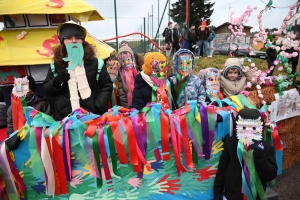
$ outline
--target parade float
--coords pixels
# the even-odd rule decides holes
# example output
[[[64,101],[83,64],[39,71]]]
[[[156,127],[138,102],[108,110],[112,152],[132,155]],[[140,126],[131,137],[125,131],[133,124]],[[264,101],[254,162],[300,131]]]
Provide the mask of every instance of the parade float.
[[[223,142],[226,137],[236,134],[234,127],[236,113],[243,108],[259,108],[266,124],[263,134],[264,139],[275,147],[277,154],[278,174],[281,173],[283,147],[288,150],[294,148],[293,144],[282,144],[280,137],[281,130],[295,127],[300,108],[299,96],[295,95],[295,89],[285,92],[290,82],[285,79],[280,82],[280,78],[278,83],[286,83],[277,86],[277,92],[275,87],[258,87],[247,94],[251,99],[242,94],[223,99],[218,99],[219,107],[212,105],[206,106],[190,100],[184,107],[172,111],[164,108],[158,103],[150,103],[141,111],[115,106],[107,112],[101,116],[90,113],[80,108],[71,113],[61,121],[56,121],[51,117],[30,107],[22,107],[25,121],[23,126],[14,132],[14,136],[20,137],[20,144],[15,149],[8,149],[5,142],[0,144],[0,198],[6,199],[114,199],[213,199],[214,177],[217,171],[218,162],[223,149]],[[50,16],[45,14],[48,23],[47,28],[33,29],[29,27],[19,29],[12,28],[13,24],[19,24],[19,17],[30,15],[35,10],[21,2],[17,5],[22,5],[30,10],[21,14],[4,13],[2,19],[5,24],[6,29],[0,32],[2,40],[0,44],[1,55],[8,55],[0,63],[4,63],[8,71],[7,75],[18,76],[17,69],[11,70],[16,65],[21,65],[23,72],[40,73],[43,67],[48,70],[51,56],[40,55],[47,53],[51,54],[51,43],[45,50],[42,42],[50,38],[52,42],[57,40],[56,29],[51,25]],[[83,21],[102,19],[100,15],[94,10],[83,9],[83,4],[69,11],[60,11],[65,7],[75,5],[74,1],[36,1],[33,5],[40,5],[37,12],[40,16],[43,9],[57,13],[71,13],[63,16]],[[109,47],[102,44],[98,48],[98,56],[104,59],[111,53]],[[257,72],[256,80],[267,82],[261,72]],[[47,31],[48,35],[37,44],[36,40]],[[251,65],[253,60],[244,58],[244,66]],[[82,16],[76,12],[79,7],[83,10]],[[288,118],[294,122],[280,123]],[[271,105],[272,111],[267,110],[267,105]],[[286,63],[286,59],[280,59],[281,63]],[[9,77],[1,81],[10,82]],[[300,139],[294,139],[294,143],[298,143]],[[21,50],[16,47],[24,44]],[[29,42],[30,35],[34,36]],[[280,96],[274,94],[279,92]]]
[[[12,1],[0,1],[0,21],[4,23],[4,28],[0,33],[0,85],[12,85],[14,80],[13,77],[18,77],[27,74],[31,75],[38,83],[44,81],[46,75],[52,58],[53,52],[52,47],[60,43],[56,32],[58,25],[67,21],[72,20],[78,23],[87,23],[88,21],[105,20],[93,7],[81,0],[54,0],[56,1],[48,0],[14,0]],[[89,33],[85,39],[97,49],[97,57],[104,59],[108,58],[115,50],[105,43],[97,39]],[[5,91],[5,99],[8,105],[10,105],[10,95],[11,87],[3,87]]]

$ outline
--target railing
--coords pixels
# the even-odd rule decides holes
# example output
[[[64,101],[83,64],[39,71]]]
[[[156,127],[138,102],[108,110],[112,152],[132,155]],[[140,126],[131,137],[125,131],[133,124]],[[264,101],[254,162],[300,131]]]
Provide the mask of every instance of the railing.
[[[152,44],[149,39],[148,41],[146,38],[145,45],[144,47],[144,41],[143,36],[140,37],[132,38],[128,38],[118,39],[119,43],[124,40],[126,40],[129,44],[133,51],[133,52],[138,53],[143,53],[150,52],[152,48]],[[157,38],[155,41],[154,38],[148,38],[150,39],[157,44],[158,48],[159,47],[161,48],[159,49],[154,45],[153,51],[158,52],[163,52],[160,50],[165,50],[165,45],[164,38]],[[106,42],[107,38],[103,39],[98,39],[105,42],[117,51],[116,46],[116,40],[111,40],[107,41]],[[145,46],[145,50],[144,48]]]

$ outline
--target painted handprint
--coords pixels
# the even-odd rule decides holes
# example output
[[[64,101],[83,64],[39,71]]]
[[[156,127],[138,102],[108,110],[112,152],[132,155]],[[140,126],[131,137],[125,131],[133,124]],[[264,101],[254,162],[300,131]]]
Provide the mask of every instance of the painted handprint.
[[[203,168],[196,171],[194,175],[199,176],[197,180],[200,182],[211,178],[211,177],[215,176],[215,175],[217,171],[214,167],[210,166]]]
[[[87,200],[91,199],[91,200],[95,198],[93,197],[91,197],[89,196],[90,192],[85,192],[87,193],[81,194],[73,193],[69,198],[69,200],[80,200],[78,199],[83,200]]]
[[[168,186],[165,192],[169,193],[170,194],[174,194],[174,192],[172,190],[178,191],[180,189],[181,185],[182,184],[176,184],[174,183],[179,183],[180,181],[180,179],[175,179],[167,180],[167,179],[170,175],[169,174],[165,175],[162,179],[157,182],[158,183],[167,182],[166,184],[162,184]]]
[[[157,172],[159,172],[159,169],[163,169],[164,167],[164,162],[162,161],[157,161],[150,163],[151,168]]]
[[[75,188],[77,188],[76,185],[82,184],[82,177],[78,175],[78,176],[73,177],[70,183],[71,186]]]
[[[148,184],[148,190],[150,194],[164,194],[161,192],[167,192],[167,188],[170,186],[167,185],[167,181],[163,181],[159,183],[157,182],[159,178],[154,179],[151,183]]]
[[[129,184],[133,187],[134,187],[135,190],[137,187],[141,187],[142,181],[138,178],[131,178],[129,179],[128,180],[128,184]]]
[[[125,191],[124,193],[118,195],[117,199],[120,200],[133,200],[138,199],[139,191],[138,193],[137,189],[133,189],[129,191]]]
[[[115,198],[115,192],[111,191],[113,190],[107,191],[105,193],[101,194],[101,190],[104,188],[102,188],[98,190],[95,196],[94,200],[105,200],[103,199],[108,200],[114,200]]]
[[[45,193],[45,184],[44,186],[43,182],[37,182],[37,185],[31,186],[32,189],[38,194]]]
[[[212,146],[213,146],[212,149],[213,150],[212,153],[214,155],[218,153],[224,149],[223,146],[223,141],[220,141],[216,143],[216,140],[214,140]]]

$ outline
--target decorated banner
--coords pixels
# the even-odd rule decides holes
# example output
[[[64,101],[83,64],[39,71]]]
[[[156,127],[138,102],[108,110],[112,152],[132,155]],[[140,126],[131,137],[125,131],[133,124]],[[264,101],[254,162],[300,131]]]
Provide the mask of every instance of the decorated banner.
[[[213,110],[197,105],[195,101],[191,101],[184,107],[175,111],[161,109],[161,104],[149,104],[140,112],[116,106],[102,116],[95,115],[79,109],[74,112],[60,122],[55,122],[50,116],[39,112],[30,107],[24,107],[24,113],[27,121],[24,127],[14,133],[22,138],[20,146],[11,152],[5,150],[5,146],[2,142],[4,160],[0,164],[2,172],[13,170],[11,175],[3,177],[6,184],[5,190],[10,198],[17,197],[31,199],[57,199],[155,199],[200,199],[212,199],[214,176],[216,172],[219,158],[223,148],[223,142],[214,129],[216,121],[213,116]],[[226,114],[230,116],[230,110]]]
[[[58,123],[53,118],[30,107],[23,108],[26,121],[25,125],[14,133],[20,137],[21,142],[17,149],[11,151],[5,147],[5,142],[0,145],[1,154],[0,165],[0,182],[4,183],[0,195],[6,195],[11,199],[54,199],[109,199],[213,199],[213,186],[220,156],[223,149],[223,138],[233,134],[234,114],[234,107],[219,108],[212,106],[197,105],[196,101],[190,101],[183,107],[174,111],[164,109],[159,103],[149,104],[140,112],[136,110],[115,106],[102,116],[89,113],[82,109],[78,109]],[[222,116],[223,120],[217,123],[217,115]],[[240,106],[249,105],[246,98]],[[226,102],[231,102],[228,98]]]
[[[289,118],[300,115],[300,103],[299,94],[296,88],[294,88],[283,92],[283,95],[277,94],[279,93],[274,94],[276,100],[272,102],[269,108],[270,112],[270,120],[271,122],[275,122]]]

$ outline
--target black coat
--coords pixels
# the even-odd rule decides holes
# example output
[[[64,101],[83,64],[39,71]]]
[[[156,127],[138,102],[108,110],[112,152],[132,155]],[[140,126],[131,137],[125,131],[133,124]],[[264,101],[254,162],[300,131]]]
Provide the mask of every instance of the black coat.
[[[277,54],[276,50],[269,47],[269,49],[268,47],[266,51],[267,57],[267,62],[274,62],[276,60]]]
[[[174,28],[173,29],[173,41],[174,43],[178,43],[179,41],[179,33],[178,29]]]
[[[109,75],[105,66],[103,66],[101,71],[99,75],[98,81],[96,80],[96,76],[98,72],[98,59],[94,58],[90,64],[84,64],[85,69],[88,82],[90,88],[92,93],[88,99],[82,100],[80,97],[80,106],[86,110],[100,115],[107,111],[108,103],[111,98],[113,88],[111,80]],[[45,92],[49,95],[55,97],[55,106],[54,120],[61,120],[65,117],[72,112],[69,89],[68,84],[64,84],[59,88],[55,88],[54,83],[55,78],[50,68],[48,73],[43,85]],[[55,70],[58,75],[63,70],[66,70],[62,68],[55,65]]]
[[[133,95],[132,104],[132,108],[137,108],[135,109],[140,110],[143,108],[148,104],[146,103],[152,102],[152,88],[142,77],[140,73],[135,77]]]
[[[3,127],[7,127],[7,108],[8,110],[6,103],[4,102],[0,102],[0,128]]]
[[[231,137],[226,140],[222,154],[220,158],[219,165],[215,180],[214,187],[214,193],[215,197],[223,194],[224,187],[225,189],[224,196],[229,200],[243,200],[243,194],[241,193],[242,183],[242,170],[237,155],[237,151],[238,139],[235,137]],[[276,160],[275,151],[274,147],[264,142],[263,141],[264,150],[260,152],[254,150],[253,155],[255,167],[264,189],[266,189],[267,181],[273,180],[277,175],[277,167]]]

